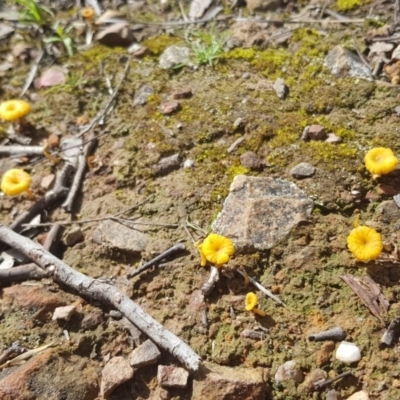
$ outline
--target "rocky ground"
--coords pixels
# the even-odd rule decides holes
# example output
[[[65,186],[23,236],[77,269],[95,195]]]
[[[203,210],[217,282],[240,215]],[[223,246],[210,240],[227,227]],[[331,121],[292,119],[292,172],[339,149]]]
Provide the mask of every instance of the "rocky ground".
[[[33,107],[24,124],[15,124],[13,136],[5,122],[0,125],[1,145],[46,145],[51,158],[1,153],[0,174],[15,166],[31,173],[34,198],[1,196],[1,222],[8,225],[53,187],[56,174],[77,155],[60,151],[75,144],[78,151],[95,135],[97,145],[86,156],[87,168],[81,189],[70,213],[58,205],[41,214],[41,222],[63,221],[64,232],[51,251],[82,274],[114,284],[159,323],[189,345],[202,360],[199,371],[190,371],[166,350],[152,342],[116,310],[48,278],[7,284],[1,280],[0,346],[5,351],[18,341],[17,349],[40,349],[23,363],[4,364],[10,356],[0,356],[0,399],[181,399],[397,399],[400,386],[399,346],[396,338],[385,345],[380,338],[399,312],[399,235],[400,209],[393,198],[400,190],[400,169],[374,179],[364,166],[363,157],[372,147],[389,147],[399,156],[399,73],[395,2],[333,1],[322,3],[250,1],[246,4],[223,2],[217,6],[198,2],[99,2],[102,10],[119,11],[94,23],[83,17],[74,2],[47,3],[53,15],[41,26],[24,22],[12,0],[0,8],[0,99],[18,98],[31,71],[34,78],[23,97]],[[236,252],[221,271],[220,279],[211,294],[204,296],[201,290],[211,266],[202,267],[195,243],[213,230],[233,240]],[[347,248],[346,239],[356,223],[373,228],[382,234],[384,249],[377,261],[358,262]],[[354,362],[345,363],[336,355],[344,334],[319,342],[309,336],[339,326],[361,353]],[[131,279],[127,275],[133,270],[181,241],[187,248]],[[264,318],[244,309],[245,295],[256,291]],[[245,271],[283,303],[279,304],[243,278],[237,271]],[[49,226],[32,229],[24,233],[43,245]],[[64,29],[53,44],[41,41],[53,37],[57,20]],[[204,18],[210,21],[194,24],[172,22]],[[11,252],[14,265],[28,262]],[[130,220],[122,223],[114,218],[122,215]]]

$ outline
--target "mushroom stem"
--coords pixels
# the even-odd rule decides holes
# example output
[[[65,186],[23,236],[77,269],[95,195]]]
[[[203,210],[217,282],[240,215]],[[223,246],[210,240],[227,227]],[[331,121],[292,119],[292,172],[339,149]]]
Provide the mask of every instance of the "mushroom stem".
[[[255,306],[252,310],[254,313],[258,315],[263,317],[264,316],[267,314],[265,312],[261,310],[256,307]]]

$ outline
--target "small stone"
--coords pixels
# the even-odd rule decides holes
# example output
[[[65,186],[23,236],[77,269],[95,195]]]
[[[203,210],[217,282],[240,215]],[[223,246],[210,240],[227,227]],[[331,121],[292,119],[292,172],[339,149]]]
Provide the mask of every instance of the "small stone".
[[[117,387],[132,378],[134,373],[134,369],[130,366],[129,362],[122,357],[113,357],[105,366],[102,371],[101,391],[101,395],[105,397],[109,396],[114,390]]]
[[[97,328],[103,321],[103,315],[101,311],[94,311],[85,315],[80,324],[80,325],[83,330],[93,330]]]
[[[158,365],[157,377],[158,381],[161,387],[166,388],[186,388],[189,374],[185,369],[178,367],[172,366]]]
[[[46,191],[50,188],[53,183],[55,179],[55,175],[53,174],[49,174],[51,175],[48,175],[43,178],[42,179],[40,184],[41,188],[45,189]]]
[[[131,352],[130,359],[130,366],[137,368],[144,366],[153,364],[157,362],[161,356],[161,353],[156,345],[152,341],[148,339],[138,347]]]
[[[61,85],[65,84],[67,77],[67,71],[65,68],[58,66],[53,66],[43,71],[40,77],[34,80],[34,85],[35,89],[39,89],[45,87],[50,87],[58,85]]]
[[[158,175],[165,175],[179,168],[181,164],[181,159],[180,154],[176,154],[169,157],[162,158],[157,164],[154,168],[155,173]]]
[[[328,363],[335,348],[335,344],[332,340],[327,342],[323,343],[320,349],[317,353],[317,366],[320,367]]]
[[[325,400],[338,400],[338,394],[335,389],[331,389],[333,390],[329,390],[326,394],[326,396]]]
[[[246,152],[240,156],[240,159],[241,165],[249,169],[254,170],[258,170],[262,168],[262,164],[260,159],[257,155],[257,154],[251,151]]]
[[[172,114],[180,109],[180,103],[176,101],[169,101],[171,102],[162,103],[159,108],[161,114],[166,115]]]
[[[147,242],[147,235],[141,232],[139,227],[132,226],[132,229],[114,221],[106,220],[101,223],[95,231],[93,235],[95,242],[105,245],[111,248],[114,248],[133,253],[141,253],[146,248]]]
[[[392,61],[394,59],[400,59],[400,45],[398,45],[394,50],[391,57]]]
[[[69,321],[71,317],[75,312],[76,311],[76,307],[72,305],[71,306],[57,307],[54,311],[52,318],[52,320],[62,320]]]
[[[327,139],[326,137],[325,142],[335,144],[341,143],[342,141],[342,139],[335,134],[333,133],[328,133],[327,135]]]
[[[60,137],[57,135],[53,133],[49,135],[47,139],[47,143],[50,148],[55,149],[53,148],[58,148],[60,144]]]
[[[194,166],[194,160],[190,159],[186,159],[183,164],[183,168],[190,168]]]
[[[294,167],[290,170],[290,174],[295,178],[300,179],[310,177],[315,174],[316,169],[314,166],[308,163],[304,162],[302,162]]]
[[[132,44],[135,39],[131,30],[126,22],[120,22],[113,24],[102,30],[97,33],[95,37],[95,40],[102,44],[112,47],[119,46],[128,46]]]
[[[288,95],[289,91],[289,90],[285,83],[284,79],[278,77],[273,86],[274,89],[276,94],[277,94],[278,98],[283,99]]]
[[[84,241],[84,234],[82,230],[78,227],[74,227],[76,228],[73,228],[64,235],[63,241],[66,246],[70,247],[76,244],[76,243]]]
[[[276,382],[280,382],[288,380],[293,380],[299,383],[303,382],[304,378],[303,372],[301,370],[297,369],[296,368],[296,362],[295,360],[291,360],[286,362],[278,368],[274,378]]]
[[[184,65],[189,64],[190,60],[190,48],[178,45],[174,45],[167,48],[161,55],[159,60],[159,64],[161,68],[166,69],[170,69],[178,65]]]
[[[372,80],[372,72],[369,67],[362,62],[358,56],[349,50],[337,44],[332,50],[331,49],[325,58],[325,66],[331,71],[333,75],[340,77],[344,77],[348,76],[362,78]]]
[[[187,87],[179,89],[172,95],[173,99],[177,100],[180,99],[186,99],[191,97],[193,93],[192,92],[191,88]]]
[[[358,347],[353,343],[345,341],[341,342],[336,351],[336,359],[346,364],[351,364],[360,361],[361,357],[361,353]]]
[[[122,319],[123,315],[118,311],[114,310],[111,310],[109,314],[112,319],[118,320]]]
[[[347,398],[347,400],[369,400],[369,396],[367,392],[363,390],[358,392],[353,393],[350,397]]]
[[[381,184],[378,184],[376,189],[377,189],[378,194],[389,196],[394,196],[398,191],[399,190],[395,187],[391,185],[385,184],[379,183]]]
[[[147,103],[149,96],[151,96],[154,92],[153,88],[147,85],[143,85],[143,86],[139,88],[136,92],[134,96],[133,102],[133,106],[141,105],[145,105]]]
[[[314,124],[315,125],[310,125],[308,131],[308,139],[313,140],[324,140],[327,136],[326,132],[324,127],[320,125]]]

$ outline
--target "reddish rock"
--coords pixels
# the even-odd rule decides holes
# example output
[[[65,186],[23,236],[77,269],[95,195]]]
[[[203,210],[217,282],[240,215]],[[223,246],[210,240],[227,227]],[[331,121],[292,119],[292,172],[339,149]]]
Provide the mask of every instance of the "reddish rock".
[[[384,184],[378,184],[377,186],[377,190],[378,194],[386,195],[387,196],[391,196],[395,195],[398,191],[399,190],[390,185]]]
[[[316,125],[310,125],[308,131],[308,138],[311,140],[324,140],[327,136],[325,129],[323,126],[314,124]]]
[[[183,88],[179,89],[174,93],[172,97],[176,100],[181,99],[186,99],[191,97],[192,95],[193,94],[191,89],[187,87],[188,88]]]
[[[246,152],[240,156],[240,159],[241,165],[252,170],[258,170],[262,168],[262,163],[260,159],[257,155],[257,154],[251,151]]]
[[[329,341],[322,344],[320,350],[318,351],[316,356],[317,360],[317,367],[321,367],[329,362],[332,354],[335,348],[335,344],[333,341]]]
[[[60,140],[59,136],[53,133],[52,134],[51,133],[47,139],[47,143],[50,148],[58,148],[60,144]]]
[[[172,366],[158,365],[157,377],[158,381],[161,387],[166,388],[186,388],[189,374],[185,369],[178,367]]]
[[[67,300],[64,293],[53,293],[42,287],[36,287],[20,285],[14,285],[7,288],[3,288],[3,294],[2,298],[4,303],[10,303],[17,308],[23,308],[27,311],[34,309],[43,309],[44,311],[53,310],[57,307],[65,305]]]
[[[101,395],[105,397],[109,396],[114,390],[117,387],[132,378],[134,373],[134,369],[130,366],[129,362],[122,357],[113,357],[105,366],[102,371]]]
[[[171,102],[162,103],[159,108],[161,114],[166,115],[171,114],[180,109],[180,103],[176,101],[169,101]]]
[[[266,397],[266,385],[264,381],[262,369],[244,368],[233,368],[218,366],[213,366],[212,371],[207,374],[204,379],[196,380],[193,383],[193,389],[192,400],[219,400],[223,399],[258,400],[264,400]]]

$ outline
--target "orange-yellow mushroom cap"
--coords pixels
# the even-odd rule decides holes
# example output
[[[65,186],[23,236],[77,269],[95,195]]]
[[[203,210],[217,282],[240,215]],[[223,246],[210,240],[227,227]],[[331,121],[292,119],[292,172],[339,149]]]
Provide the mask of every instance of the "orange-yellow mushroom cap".
[[[11,169],[5,173],[2,178],[1,185],[1,189],[6,195],[13,196],[18,195],[24,192],[29,192],[29,188],[31,183],[31,176],[26,172],[21,169]]]
[[[93,8],[89,7],[88,7],[81,9],[81,15],[82,17],[90,22],[92,21],[95,15]]]
[[[367,152],[364,158],[365,165],[368,171],[372,174],[378,176],[389,173],[394,170],[397,166],[399,161],[391,149],[379,147],[380,148],[374,148]]]
[[[6,121],[12,122],[22,118],[26,116],[30,111],[30,107],[29,103],[28,103],[23,100],[11,100],[0,103],[0,118]]]
[[[266,315],[265,312],[262,311],[257,308],[258,299],[257,295],[253,292],[250,292],[246,294],[245,303],[245,307],[246,311],[251,311],[261,316],[265,316]]]
[[[234,246],[231,240],[219,234],[211,233],[206,238],[201,245],[197,246],[200,252],[201,258],[201,265],[205,267],[206,261],[208,261],[213,264],[217,267],[219,267],[228,262],[230,258],[230,256],[234,254]]]
[[[383,248],[382,240],[380,234],[373,229],[366,226],[359,226],[351,231],[347,239],[347,244],[350,250],[357,260],[364,261],[373,260],[377,258],[380,254]]]

